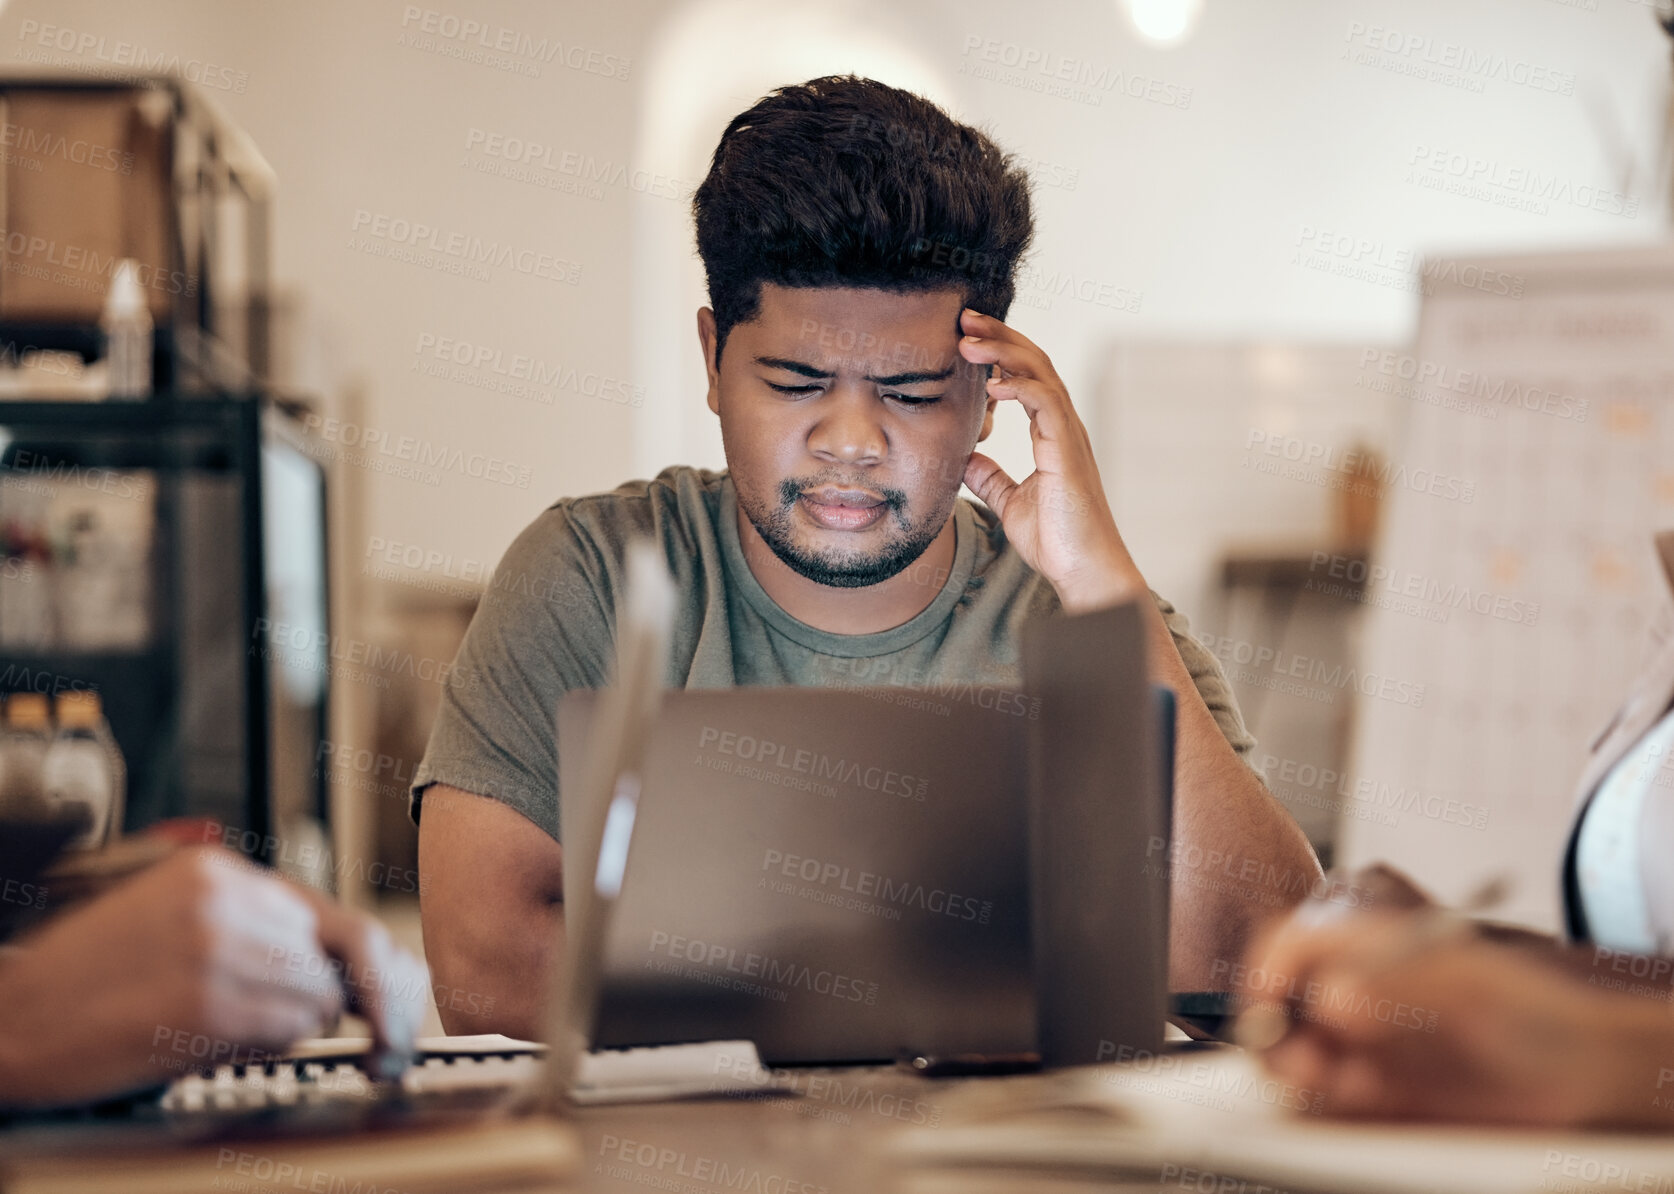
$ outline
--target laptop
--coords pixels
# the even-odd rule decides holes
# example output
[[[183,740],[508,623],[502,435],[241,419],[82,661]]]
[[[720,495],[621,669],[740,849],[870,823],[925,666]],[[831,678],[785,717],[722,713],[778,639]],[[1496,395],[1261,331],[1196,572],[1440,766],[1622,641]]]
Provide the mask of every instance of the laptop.
[[[1135,606],[1046,620],[1028,628],[1022,688],[965,684],[932,689],[740,688],[665,692],[649,731],[637,799],[638,820],[619,898],[602,947],[603,965],[592,1044],[601,1048],[716,1039],[750,1040],[769,1066],[1037,1056],[1052,1066],[1104,1061],[1118,1048],[1159,1049],[1165,1020],[1170,796],[1163,719],[1145,675],[1143,623]],[[587,831],[601,820],[602,788],[586,776],[588,749],[608,711],[602,694],[578,690],[562,697],[558,712],[561,823]],[[585,868],[566,874],[566,901],[586,899]]]

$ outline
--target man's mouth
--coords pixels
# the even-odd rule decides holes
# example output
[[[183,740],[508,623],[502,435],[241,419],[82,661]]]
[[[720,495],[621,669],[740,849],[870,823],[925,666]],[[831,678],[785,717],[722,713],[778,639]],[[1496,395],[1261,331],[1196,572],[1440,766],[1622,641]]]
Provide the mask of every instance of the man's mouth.
[[[867,508],[883,504],[885,498],[865,490],[825,487],[803,492],[804,496],[824,506],[855,508]]]
[[[798,504],[815,523],[827,529],[845,531],[856,531],[865,529],[880,521],[889,507],[883,497],[865,490],[823,487],[802,492]]]

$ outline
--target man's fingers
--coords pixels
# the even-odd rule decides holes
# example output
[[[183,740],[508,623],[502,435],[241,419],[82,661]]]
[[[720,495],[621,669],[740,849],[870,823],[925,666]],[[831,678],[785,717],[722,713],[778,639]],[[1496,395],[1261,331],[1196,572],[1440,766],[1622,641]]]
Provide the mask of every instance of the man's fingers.
[[[997,318],[967,308],[962,312],[961,331],[966,334],[1017,344],[1033,352],[1051,369],[1050,362],[1043,350],[1024,334]]]
[[[970,360],[980,363],[996,364],[1009,373],[1019,373],[1062,385],[1047,354],[1029,338],[999,320],[967,308],[961,317],[961,331],[965,334],[960,343],[961,352]]]
[[[412,1061],[418,1031],[428,1006],[431,991],[429,972],[422,962],[398,946],[392,946],[391,955],[383,967],[384,977],[359,995],[364,1013],[374,1026],[377,1042],[375,1062],[380,1072],[377,1076],[394,1077]]]
[[[1062,384],[1055,376],[1043,378],[1028,373],[1007,369],[1004,375],[996,374],[985,382],[985,395],[990,398],[1019,401],[1031,420],[1031,436],[1038,449],[1044,441],[1065,452],[1079,453],[1079,463],[1071,466],[1066,459],[1066,468],[1094,467],[1091,441]]]
[[[1097,466],[1089,436],[1062,391],[1052,384],[1024,376],[990,380],[987,386],[987,396],[1003,400],[1015,399],[1022,405],[1030,420],[1030,436],[1037,471],[1062,477],[1074,489],[1089,490],[1096,485]]]
[[[263,874],[233,873],[227,887],[240,898],[218,910],[223,929],[217,988],[221,1023],[239,1027],[227,1035],[278,1048],[302,1036],[315,1035],[347,1007],[368,1019],[386,1073],[398,1072],[409,1059],[429,994],[428,976],[420,962],[396,945],[382,924],[347,909],[322,893]]]
[[[1004,520],[1006,505],[1018,486],[996,461],[979,452],[972,452],[964,474],[964,483],[999,517]]]
[[[1006,340],[977,336],[967,336],[958,343],[962,357],[974,363],[994,365],[1006,374],[1028,377],[1057,384],[1058,379],[1049,362],[1034,348]]]
[[[1004,376],[994,376],[986,384],[986,396],[1003,400],[1014,399],[1020,403],[1031,420],[1031,436],[1037,443],[1042,440],[1063,444],[1072,430],[1067,401],[1053,384],[1023,375]]]

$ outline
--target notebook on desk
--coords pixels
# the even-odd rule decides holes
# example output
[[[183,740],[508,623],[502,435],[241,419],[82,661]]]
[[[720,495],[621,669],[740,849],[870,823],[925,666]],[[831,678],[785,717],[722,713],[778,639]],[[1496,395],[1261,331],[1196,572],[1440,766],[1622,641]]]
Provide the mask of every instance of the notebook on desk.
[[[1131,1182],[1208,1191],[1327,1191],[1339,1194],[1574,1194],[1674,1190],[1674,1147],[1655,1135],[1438,1125],[1374,1124],[1321,1119],[1312,1113],[1313,1095],[1272,1078],[1245,1051],[1217,1046],[1148,1057],[1127,1066],[1089,1067],[1063,1073],[1018,1095],[999,1086],[973,1093],[963,1105],[948,1099],[947,1114],[936,1130],[909,1129],[894,1139],[892,1154],[918,1177],[903,1181],[901,1189],[946,1188],[945,1175],[1004,1170],[1021,1185],[1025,1177]]]

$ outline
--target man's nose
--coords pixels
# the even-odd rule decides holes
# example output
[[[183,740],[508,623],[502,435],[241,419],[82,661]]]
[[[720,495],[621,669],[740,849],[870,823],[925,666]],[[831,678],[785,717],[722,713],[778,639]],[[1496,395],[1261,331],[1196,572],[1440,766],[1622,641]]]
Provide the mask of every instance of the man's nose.
[[[808,437],[808,447],[815,456],[835,463],[865,465],[882,462],[888,450],[888,441],[881,422],[882,404],[874,394],[859,387],[835,386],[820,402],[819,416]]]

